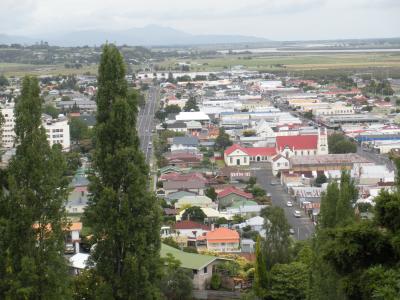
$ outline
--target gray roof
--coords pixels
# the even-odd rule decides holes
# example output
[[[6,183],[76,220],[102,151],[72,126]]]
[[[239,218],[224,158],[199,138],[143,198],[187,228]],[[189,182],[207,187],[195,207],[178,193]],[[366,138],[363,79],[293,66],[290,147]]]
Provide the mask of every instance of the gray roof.
[[[80,118],[79,119],[86,123],[89,127],[94,126],[96,123],[96,117],[93,115],[82,115],[78,117]]]
[[[178,144],[194,146],[198,146],[199,143],[198,138],[194,137],[189,137],[183,136],[185,137],[174,137],[173,140],[173,144]]]
[[[172,193],[165,197],[167,199],[171,201],[172,200],[177,200],[185,196],[191,196],[196,194],[191,192],[185,191],[180,191]]]
[[[199,180],[189,180],[187,181],[167,181],[163,184],[163,188],[166,190],[185,189],[201,189],[205,187],[205,183]]]

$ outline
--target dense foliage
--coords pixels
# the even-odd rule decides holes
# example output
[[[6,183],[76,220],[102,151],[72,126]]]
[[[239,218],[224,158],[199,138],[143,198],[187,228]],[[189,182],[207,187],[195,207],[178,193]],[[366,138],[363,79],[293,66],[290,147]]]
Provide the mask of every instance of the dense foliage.
[[[95,147],[93,165],[95,173],[90,177],[91,183],[90,189],[92,196],[85,214],[87,225],[93,229],[93,239],[96,245],[91,256],[94,268],[94,274],[100,278],[96,291],[98,299],[154,299],[159,297],[158,283],[161,275],[159,254],[160,244],[160,213],[156,198],[148,192],[146,188],[148,180],[148,168],[139,147],[139,140],[136,130],[137,105],[136,94],[129,94],[125,77],[125,66],[121,55],[116,47],[112,45],[104,45],[103,52],[99,68],[97,102],[97,121],[95,129]]]

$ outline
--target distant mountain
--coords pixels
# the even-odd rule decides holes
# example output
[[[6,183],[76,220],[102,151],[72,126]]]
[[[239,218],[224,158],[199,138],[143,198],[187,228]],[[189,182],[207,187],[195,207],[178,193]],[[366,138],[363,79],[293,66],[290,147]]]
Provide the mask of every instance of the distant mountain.
[[[26,38],[27,42],[23,41],[19,43],[32,43],[32,40],[37,41],[43,40],[49,42],[50,45],[68,46],[99,45],[107,41],[119,44],[150,46],[163,46],[186,45],[213,44],[217,44],[221,43],[225,44],[246,43],[256,43],[269,41],[267,39],[249,36],[237,35],[195,35],[168,27],[154,25],[150,25],[140,28],[133,28],[125,30],[112,31],[90,30],[70,32],[59,34],[55,34],[44,36],[39,36],[32,38]],[[10,36],[0,35],[0,43],[11,43],[5,41],[10,40]]]
[[[32,44],[36,42],[36,41],[37,40],[22,36],[18,36],[2,34],[0,32],[0,44],[11,44],[15,43],[16,44]]]

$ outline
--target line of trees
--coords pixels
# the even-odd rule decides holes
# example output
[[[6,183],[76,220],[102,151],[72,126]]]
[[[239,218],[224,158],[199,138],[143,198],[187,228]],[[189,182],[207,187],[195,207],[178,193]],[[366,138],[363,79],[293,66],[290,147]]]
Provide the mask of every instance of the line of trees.
[[[136,131],[137,105],[137,94],[128,92],[125,76],[125,66],[121,55],[114,45],[104,45],[99,71],[97,103],[98,107],[97,120],[94,132],[93,172],[90,176],[91,197],[83,220],[92,230],[92,251],[89,263],[91,268],[75,278],[68,275],[68,265],[64,255],[64,242],[68,222],[65,211],[65,206],[68,192],[67,165],[59,145],[49,146],[45,130],[41,125],[42,101],[39,96],[39,85],[37,79],[32,77],[24,77],[21,97],[17,100],[15,129],[18,143],[16,153],[0,181],[0,299],[159,299],[166,297],[173,299],[189,299],[191,294],[191,277],[179,268],[179,263],[171,258],[161,260],[160,255],[160,209],[157,200],[146,188],[148,181],[148,168],[139,147],[139,138]]]
[[[253,290],[250,294],[246,295],[246,299],[312,299],[325,299],[329,300],[346,299],[368,300],[377,299],[400,299],[400,250],[399,246],[400,226],[400,189],[399,178],[395,191],[381,191],[379,195],[375,200],[376,205],[372,211],[374,215],[373,219],[361,219],[357,213],[359,209],[355,204],[358,197],[357,190],[353,181],[348,173],[343,171],[339,183],[331,182],[321,199],[321,206],[318,226],[315,234],[309,241],[292,243],[288,236],[288,227],[283,211],[279,208],[268,208],[263,214],[267,220],[265,226],[266,236],[258,239],[256,245],[255,285]]]

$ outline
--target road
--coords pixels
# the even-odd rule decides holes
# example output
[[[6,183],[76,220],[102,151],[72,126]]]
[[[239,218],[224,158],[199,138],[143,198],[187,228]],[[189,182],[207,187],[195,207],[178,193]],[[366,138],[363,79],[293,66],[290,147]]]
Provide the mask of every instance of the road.
[[[315,231],[315,227],[309,217],[305,215],[303,210],[298,208],[287,192],[285,192],[283,188],[280,184],[276,185],[271,185],[270,182],[273,181],[277,181],[277,179],[272,173],[269,163],[267,167],[263,167],[258,170],[255,170],[255,174],[257,178],[257,183],[269,193],[271,194],[272,203],[274,206],[278,206],[284,209],[287,220],[291,227],[295,232],[294,237],[299,240],[304,240],[310,238]],[[295,209],[301,210],[301,217],[299,218],[294,217],[293,213]],[[294,206],[292,207],[287,207],[286,204],[289,200],[293,202]]]
[[[357,154],[366,158],[380,165],[386,165],[389,170],[391,171],[395,170],[395,166],[392,160],[390,160],[388,156],[374,152],[369,148],[364,148],[359,145],[357,145]]]
[[[147,163],[150,163],[153,147],[149,144],[152,140],[152,130],[154,127],[154,117],[157,106],[157,101],[159,94],[159,90],[155,87],[150,87],[148,92],[147,97],[144,108],[140,110],[138,117],[137,129],[140,139],[141,149],[145,156]]]

